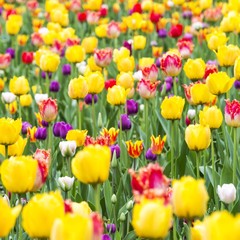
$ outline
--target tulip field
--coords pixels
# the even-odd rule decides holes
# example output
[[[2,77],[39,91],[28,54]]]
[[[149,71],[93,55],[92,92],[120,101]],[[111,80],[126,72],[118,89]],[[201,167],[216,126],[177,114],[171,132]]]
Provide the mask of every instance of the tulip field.
[[[154,240],[240,240],[240,150],[240,48],[239,44],[240,22],[240,2],[236,0],[221,1],[211,0],[115,0],[0,0],[0,218],[0,239],[10,240]]]

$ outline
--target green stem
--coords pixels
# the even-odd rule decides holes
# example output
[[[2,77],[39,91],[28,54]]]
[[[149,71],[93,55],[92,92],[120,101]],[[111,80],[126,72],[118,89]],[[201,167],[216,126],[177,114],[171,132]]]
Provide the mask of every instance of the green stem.
[[[19,118],[22,118],[21,110],[20,97],[19,95],[17,98],[19,109]]]
[[[200,162],[199,156],[200,154],[197,150],[196,155],[196,175],[198,180],[200,178],[199,169],[199,160]]]
[[[51,132],[52,128],[51,123],[49,123],[48,130],[48,149],[51,149],[52,151],[52,130]]]
[[[150,128],[148,120],[149,118],[149,103],[147,99],[145,99],[144,104],[144,114],[145,112],[144,116],[145,126],[146,142],[146,146],[145,147],[147,152],[149,145],[149,126]]]
[[[192,223],[191,225],[191,220],[188,220],[188,227],[187,240],[191,240],[191,229],[192,225],[191,227]]]
[[[71,160],[68,156],[66,160],[67,161],[68,175],[70,177],[72,177],[71,164]]]
[[[5,145],[5,157],[7,160],[8,156],[8,145]]]
[[[174,77],[173,80],[173,85],[174,95],[177,96],[177,88],[176,77]]]
[[[101,213],[100,198],[100,186],[101,185],[97,184],[93,186],[94,190],[95,207],[96,212]]]
[[[173,180],[175,177],[175,172],[174,168],[175,170],[174,154],[174,122],[175,121],[171,120],[171,176]]]
[[[195,124],[198,124],[198,105],[195,105]]]
[[[177,219],[176,215],[173,219],[173,240],[177,240],[177,221],[176,223]]]
[[[81,111],[79,106],[80,102],[80,99],[78,99],[77,102],[77,117],[78,119],[77,120],[78,124],[77,122],[78,126],[78,129],[81,130],[82,128],[82,122]]]
[[[45,87],[46,85],[46,89],[45,90],[48,95],[49,98],[49,91],[50,81],[49,76],[47,71],[45,74],[46,78],[45,81],[46,79]]]
[[[96,123],[95,108],[94,97],[92,94],[92,113],[93,127],[93,136],[96,137]]]
[[[238,128],[234,128],[233,131],[234,129],[234,142],[233,157],[233,183],[236,187],[237,185],[237,154],[238,156],[237,151],[238,153],[237,146],[237,140],[238,138],[237,134]]]

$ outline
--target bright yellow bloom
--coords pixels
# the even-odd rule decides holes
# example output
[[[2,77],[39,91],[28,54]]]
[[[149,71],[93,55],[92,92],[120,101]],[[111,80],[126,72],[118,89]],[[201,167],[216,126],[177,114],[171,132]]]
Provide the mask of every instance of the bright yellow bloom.
[[[17,218],[20,213],[22,207],[19,205],[13,208],[10,208],[10,207],[5,199],[0,196],[0,207],[1,211],[0,218],[0,238],[7,237],[9,233],[14,226]]]
[[[142,69],[146,67],[151,67],[155,60],[153,59],[155,58],[141,58],[139,61],[139,68]]]
[[[215,106],[209,107],[205,106],[201,112],[200,110],[199,116],[200,120],[200,124],[203,125],[207,125],[211,128],[213,128],[215,129],[220,127],[222,123],[223,119],[223,115],[220,109]]]
[[[88,0],[87,2],[83,4],[83,9],[85,10],[96,11],[100,10],[102,4],[102,0]]]
[[[206,65],[202,58],[198,58],[196,59],[188,59],[184,66],[184,71],[187,77],[191,80],[198,80],[203,78],[204,77]]]
[[[97,94],[101,92],[103,90],[104,86],[104,78],[101,72],[97,71],[96,72],[92,72],[87,75],[86,78],[89,90],[88,89],[89,93],[93,94]]]
[[[117,63],[117,68],[119,72],[133,72],[135,65],[134,57],[132,56],[131,56],[124,58],[120,58]]]
[[[22,107],[26,107],[30,106],[32,102],[32,98],[30,94],[23,94],[25,95],[21,95],[20,98],[20,104]]]
[[[117,85],[119,85],[126,89],[132,89],[134,85],[134,79],[132,73],[128,72],[121,72],[121,73],[117,75],[116,80]]]
[[[43,40],[46,45],[50,45],[54,44],[54,43],[58,38],[59,34],[58,36],[57,32],[50,30],[52,31],[49,31],[45,34],[42,36]]]
[[[22,95],[27,94],[30,90],[29,83],[27,79],[24,76],[18,77],[15,76],[10,80],[9,87],[10,92],[14,93],[16,95]]]
[[[141,29],[144,33],[148,33],[148,34],[153,32],[154,31],[154,27],[155,27],[153,23],[149,20],[145,21],[147,20],[143,20],[141,24]]]
[[[236,58],[234,65],[234,76],[238,81],[240,78],[240,56]]]
[[[213,50],[217,50],[219,46],[221,46],[225,45],[228,40],[228,39],[225,33],[223,32],[215,32],[208,34],[206,37],[207,42],[208,46],[209,49]]]
[[[47,2],[46,0],[45,8],[46,12],[50,13],[50,12],[52,9],[60,7],[59,5],[60,5],[59,1],[55,0],[48,0]]]
[[[143,148],[143,141],[141,140],[139,140],[134,143],[130,140],[125,142],[126,144],[128,153],[130,157],[134,158],[138,158],[141,154],[143,150],[144,146]]]
[[[14,114],[17,112],[17,107],[18,105],[16,100],[12,102],[13,103],[7,104],[5,105],[7,110],[8,110],[9,113],[13,115]]]
[[[58,32],[62,31],[62,28],[60,24],[59,23],[49,22],[47,23],[47,27],[49,31],[53,31],[58,33]]]
[[[18,139],[22,127],[22,123],[21,119],[14,120],[10,118],[0,118],[0,144],[5,145],[11,145],[15,143]]]
[[[239,46],[231,45],[232,44],[218,47],[218,49],[216,53],[218,61],[220,66],[233,66],[236,59],[240,54],[240,49],[237,47]]]
[[[43,55],[48,53],[52,53],[48,50],[46,49],[40,49],[36,51],[34,55],[34,59],[36,64],[39,66],[40,66],[40,60]]]
[[[17,41],[19,46],[25,46],[29,38],[29,36],[27,35],[21,34],[17,36]]]
[[[211,140],[211,132],[209,127],[208,126],[204,126],[199,124],[194,124],[196,125],[190,125],[186,128],[185,133],[185,140],[190,150],[198,151],[206,149],[209,147]]]
[[[13,14],[9,16],[7,21],[6,22],[6,30],[8,34],[13,35],[17,35],[20,30],[22,26],[23,22],[22,17],[21,15]]]
[[[191,219],[192,218],[196,217],[200,217],[204,215],[207,209],[207,203],[209,198],[208,195],[203,179],[196,180],[190,176],[185,176],[178,180],[174,180],[173,182],[172,197],[173,211],[178,217]]]
[[[64,239],[71,240],[81,239],[86,240],[90,240],[92,239],[93,231],[93,226],[91,218],[88,216],[84,216],[77,214],[67,214],[61,218],[59,218],[55,220],[51,231],[50,240],[66,240]]]
[[[4,161],[1,166],[1,178],[2,182],[5,187],[9,192],[24,193],[33,189],[37,171],[37,165],[38,165],[37,161],[33,160],[33,158],[29,156],[20,156],[18,157],[12,157]]]
[[[122,59],[130,57],[130,52],[127,48],[123,47],[122,47],[118,50],[119,49],[114,49],[113,52],[113,60],[116,64],[117,63]]]
[[[223,18],[220,24],[220,29],[224,32],[232,32],[236,30],[237,26],[238,23],[239,25],[238,16],[233,14],[229,14],[228,16],[223,17]],[[233,13],[235,12],[230,12]]]
[[[89,57],[87,60],[87,65],[88,63],[87,67],[88,65],[90,72],[93,71],[91,72],[97,71],[101,72],[102,70],[102,68],[97,65],[94,59],[94,56]]]
[[[95,37],[87,37],[83,39],[81,44],[85,50],[86,53],[93,53],[96,48],[97,48],[98,44],[98,39]]]
[[[83,46],[77,45],[73,45],[75,46],[70,46],[66,49],[65,56],[67,60],[71,63],[75,63],[82,62],[85,58],[85,48],[84,50]]]
[[[133,208],[133,215],[132,224],[137,236],[142,237],[148,239],[148,238],[155,239],[162,239],[167,236],[168,232],[172,225],[172,208],[170,204],[164,206],[163,200],[158,198],[152,199],[147,199],[143,198],[140,203],[136,203]]]
[[[173,96],[171,97],[165,97],[165,98],[162,103],[160,107],[163,118],[170,120],[180,119],[182,115],[182,112],[184,107],[185,101],[186,100],[178,96]]]
[[[59,9],[52,9],[52,11],[50,13],[50,20],[55,23],[59,23],[60,25],[64,27],[68,26],[69,22],[68,12],[67,11],[63,11]]]
[[[144,0],[143,2],[142,0],[141,6],[143,11],[151,11],[153,7],[153,2],[150,0]]]
[[[24,229],[31,238],[39,237],[37,238],[45,237],[49,237],[51,232],[52,227],[55,220],[64,216],[64,203],[60,192],[52,192],[39,194],[34,195],[30,200],[24,207],[22,213],[22,225]]]
[[[123,87],[116,85],[115,84],[112,88],[108,88],[107,97],[107,102],[111,104],[112,105],[121,105],[125,104],[128,92],[129,91],[126,91]]]
[[[183,0],[173,0],[174,5],[181,5],[186,2]]]
[[[101,135],[105,137],[109,137],[110,141],[110,143],[108,144],[112,145],[116,142],[119,131],[119,129],[114,129],[116,128],[111,127],[109,130],[105,128],[103,128],[103,129],[100,133]]]
[[[136,50],[141,50],[145,48],[146,44],[146,37],[142,35],[136,35],[138,36],[134,36],[133,39],[133,49]]]
[[[152,134],[151,139],[151,149],[152,153],[157,154],[161,154],[162,150],[163,150],[164,146],[165,143],[167,138],[166,135],[161,139],[161,136],[160,135],[156,137],[155,138]]]
[[[107,26],[109,25],[105,24],[103,24],[96,26],[95,29],[96,36],[100,38],[104,38],[107,37]]]
[[[88,86],[87,82],[84,77],[80,76],[77,78],[71,79],[68,86],[68,94],[71,99],[80,99],[85,97],[88,93]]]
[[[86,130],[69,130],[66,136],[66,140],[71,141],[75,141],[77,145],[77,147],[83,146],[84,145],[87,134],[88,131]]]
[[[4,79],[0,78],[0,92],[4,90],[4,87],[5,83]]]
[[[29,139],[30,137],[30,142],[36,142],[36,139],[35,134],[37,130],[36,126],[35,126],[31,128],[28,128],[27,131],[27,135]]]
[[[213,73],[208,76],[206,80],[206,83],[208,87],[210,92],[213,94],[217,95],[228,92],[231,88],[233,85],[235,79],[228,76],[226,72],[216,72],[218,73]]]
[[[204,240],[205,233],[206,229],[205,231],[206,228],[203,222],[201,222],[198,220],[196,220],[195,222],[194,220],[193,227],[191,227],[191,239],[194,240]]]
[[[129,16],[124,18],[123,21],[124,22],[126,23],[128,28],[132,30],[137,30],[141,28],[142,19],[142,15],[138,13],[134,12],[136,13],[131,14],[133,15],[129,15]]]
[[[18,140],[13,144],[8,146],[8,155],[11,156],[21,156],[23,153],[27,142],[27,138],[23,139],[19,134]],[[4,157],[5,155],[5,147],[4,145],[0,145],[0,155],[1,153]]]
[[[201,10],[204,10],[212,7],[213,1],[214,0],[200,0],[199,2]]]
[[[86,146],[83,150],[78,152],[74,158],[72,160],[72,171],[75,177],[80,181],[86,184],[94,184],[103,182],[107,180],[109,175],[111,156],[111,152],[109,147],[107,146],[103,146],[96,144],[98,145],[90,145]]]
[[[60,59],[59,55],[55,54],[56,53],[52,53],[48,52],[50,53],[46,53],[41,56],[40,61],[40,67],[42,71],[47,72],[56,72],[60,63]]]

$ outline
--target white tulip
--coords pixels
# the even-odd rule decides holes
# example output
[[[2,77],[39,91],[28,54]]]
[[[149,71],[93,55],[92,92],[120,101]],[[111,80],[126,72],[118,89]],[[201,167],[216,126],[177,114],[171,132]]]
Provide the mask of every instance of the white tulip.
[[[16,97],[16,95],[10,92],[3,92],[2,95],[2,101],[5,103],[9,104],[15,101]]]
[[[235,201],[236,197],[236,190],[235,186],[231,183],[229,184],[223,184],[222,186],[218,185],[217,188],[217,193],[221,201],[227,204],[229,204]]]
[[[36,103],[38,104],[43,100],[47,100],[48,98],[48,94],[35,94],[34,98],[35,98]]]
[[[76,148],[77,146],[75,141],[61,141],[59,144],[59,146],[61,153],[63,157],[71,157],[75,154]]]
[[[59,177],[58,180],[57,180],[60,187],[63,191],[69,191],[72,187],[75,179],[73,178],[75,177],[70,178],[72,177],[64,176],[66,177]]]
[[[187,113],[188,118],[192,119],[191,120],[195,118],[196,112],[196,110],[194,109],[189,109]]]
[[[84,74],[87,68],[87,65],[85,61],[83,61],[81,62],[76,64],[76,66],[78,70],[78,71],[81,75],[85,75]]]
[[[143,77],[142,71],[140,70],[136,72],[133,74],[134,81],[135,80],[136,80],[140,81]]]

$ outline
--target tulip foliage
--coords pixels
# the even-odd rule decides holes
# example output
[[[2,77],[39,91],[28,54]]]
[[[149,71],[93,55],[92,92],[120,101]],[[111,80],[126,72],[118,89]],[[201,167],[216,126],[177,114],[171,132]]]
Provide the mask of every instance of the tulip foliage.
[[[33,0],[0,0],[0,218],[0,239],[100,240],[171,239],[203,240],[240,239],[239,229],[240,223],[239,147],[240,139],[240,51],[239,40],[240,6],[239,1],[231,0],[218,1],[206,0],[187,1],[179,0],[108,0],[45,0],[41,1]]]

